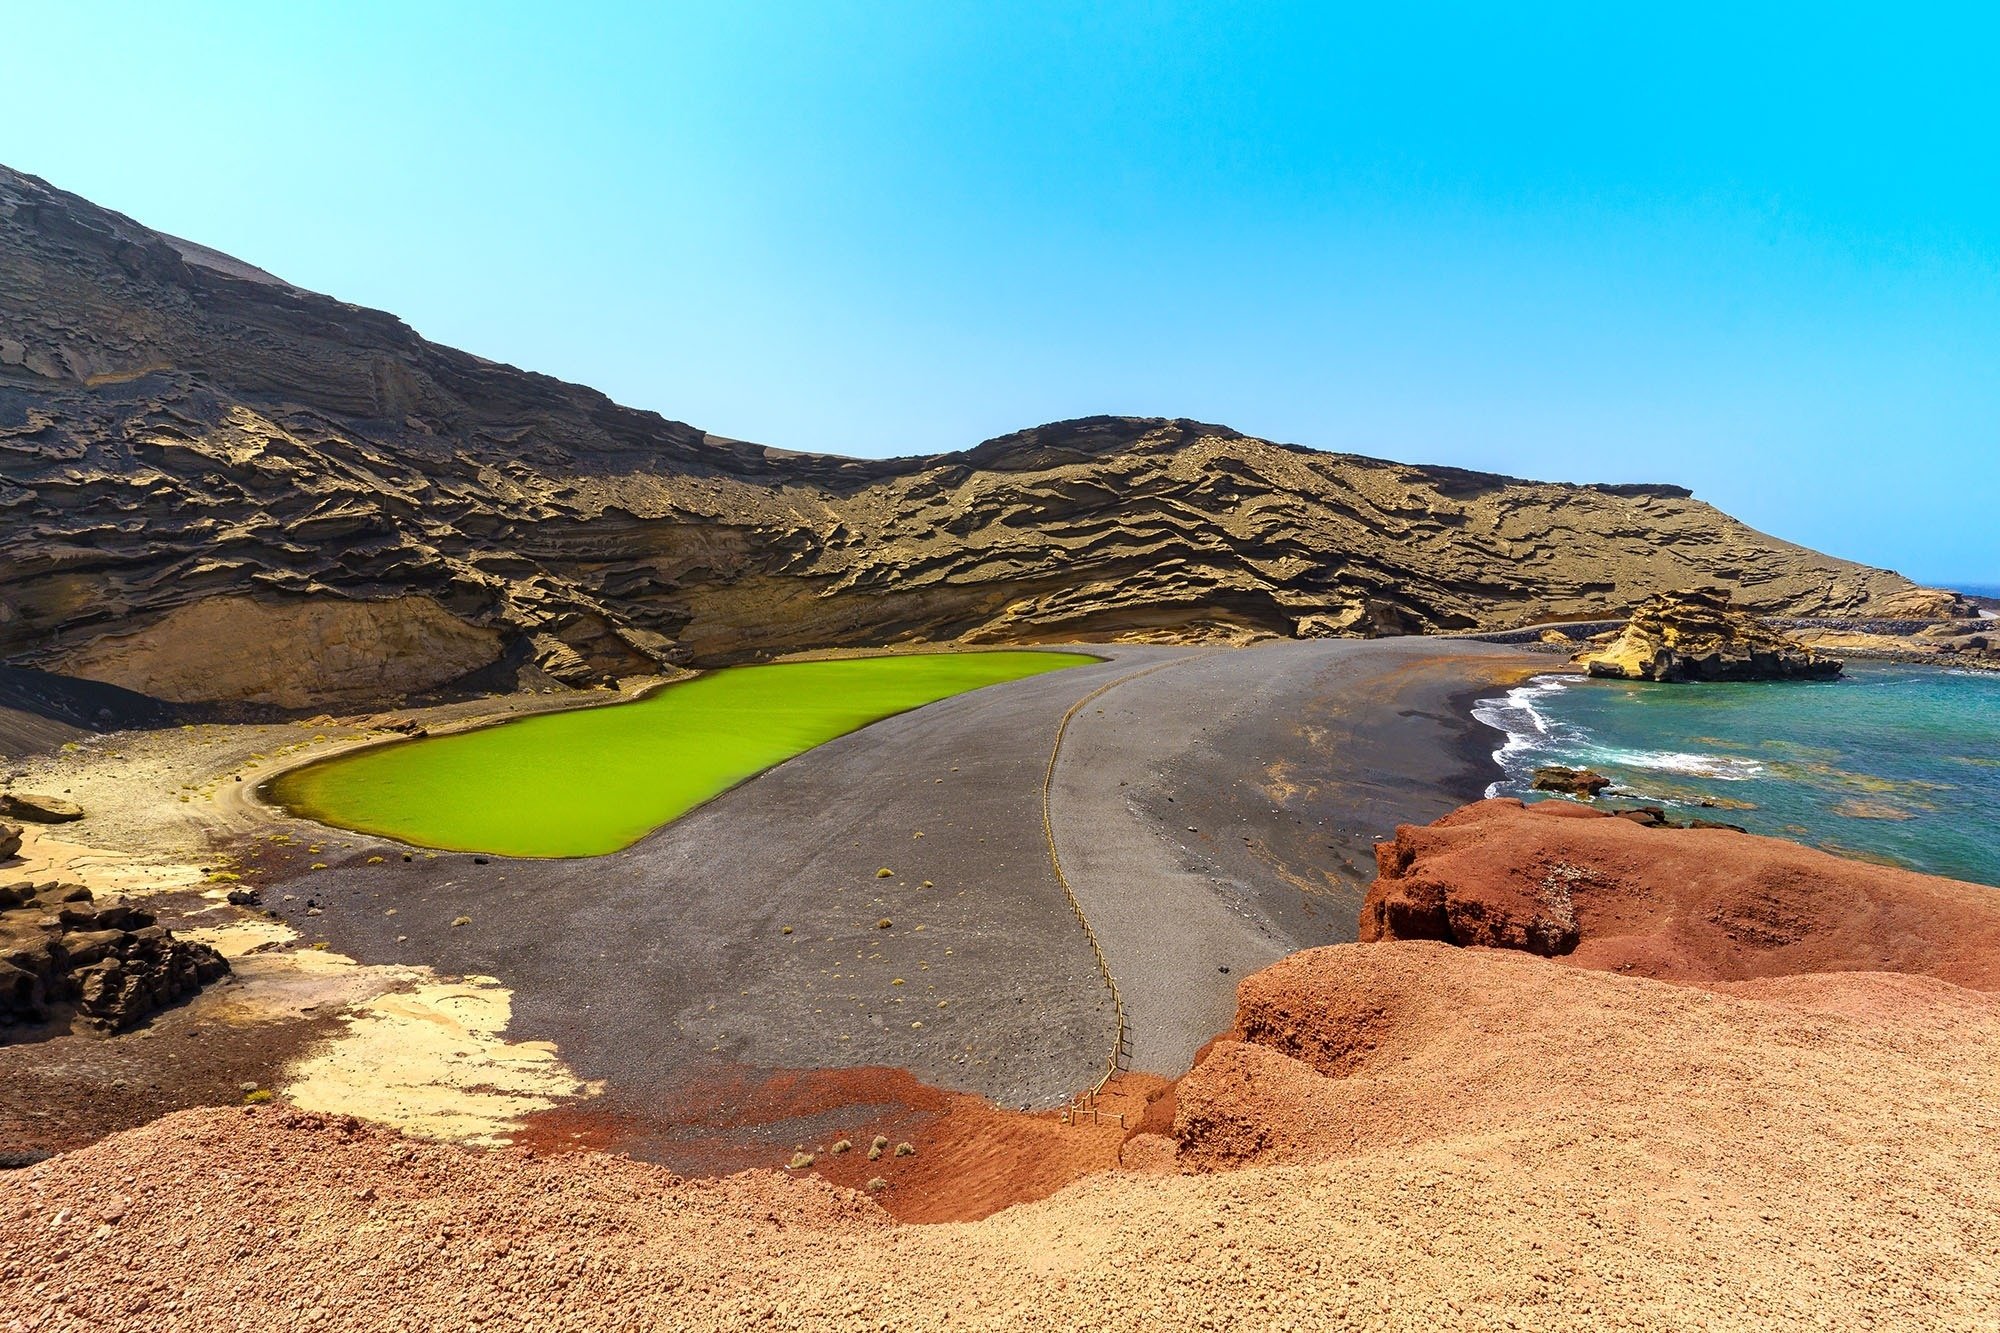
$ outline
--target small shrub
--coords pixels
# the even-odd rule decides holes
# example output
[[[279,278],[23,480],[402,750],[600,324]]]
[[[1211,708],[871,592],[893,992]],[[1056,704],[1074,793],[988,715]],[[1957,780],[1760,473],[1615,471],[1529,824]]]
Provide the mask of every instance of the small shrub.
[[[830,1151],[835,1155],[840,1155],[852,1150],[853,1145],[850,1139],[842,1138],[833,1144]]]
[[[807,1168],[813,1165],[816,1159],[815,1155],[802,1151],[797,1151],[786,1165],[786,1170],[799,1170]]]
[[[890,869],[885,867],[877,870],[876,875],[877,878],[886,878],[893,877],[894,872]]]
[[[885,1179],[878,1176],[870,1179],[866,1185],[866,1189],[871,1193],[880,1191],[886,1188],[888,1183]]]
[[[273,1100],[274,1094],[270,1089],[258,1089],[247,1093],[242,1100],[247,1104],[258,1104],[267,1103]]]
[[[462,915],[453,919],[450,924],[454,928],[468,926],[472,923],[472,919],[468,916]]]
[[[897,1157],[913,1156],[916,1152],[915,1147],[908,1140],[897,1144],[893,1154]]]

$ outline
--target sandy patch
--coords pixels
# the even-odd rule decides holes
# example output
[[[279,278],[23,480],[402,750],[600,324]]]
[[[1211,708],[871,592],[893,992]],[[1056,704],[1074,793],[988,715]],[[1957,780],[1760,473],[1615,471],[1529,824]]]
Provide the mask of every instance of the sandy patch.
[[[222,951],[247,986],[237,989],[225,1020],[269,1020],[326,1007],[350,1007],[341,1036],[290,1068],[278,1091],[303,1109],[359,1116],[421,1137],[487,1144],[508,1142],[524,1117],[597,1092],[600,1085],[581,1081],[562,1063],[552,1042],[507,1040],[503,1035],[511,1016],[511,992],[490,976],[443,980],[426,967],[365,965],[331,950],[294,947],[299,935],[283,923],[254,918],[176,932]]]
[[[194,928],[177,928],[174,933],[181,938],[210,945],[234,964],[248,955],[288,943],[298,938],[297,933],[281,923],[259,918],[249,918],[215,926]],[[338,964],[353,965],[353,960],[321,951],[310,951],[327,966]],[[296,962],[303,967],[306,960],[297,957]]]
[[[422,1137],[485,1144],[507,1143],[524,1116],[600,1090],[601,1085],[580,1080],[561,1063],[553,1043],[509,1041],[502,1035],[511,1017],[511,993],[493,978],[475,976],[456,981],[425,981],[366,1002],[347,1018],[347,1031],[329,1047],[295,1066],[283,1095],[304,1109],[354,1115]]]
[[[50,827],[22,824],[22,845],[16,857],[3,871],[9,878],[36,881],[58,880],[88,887],[95,895],[138,898],[154,894],[192,889],[200,884],[203,878],[197,866],[172,863],[70,841]]]

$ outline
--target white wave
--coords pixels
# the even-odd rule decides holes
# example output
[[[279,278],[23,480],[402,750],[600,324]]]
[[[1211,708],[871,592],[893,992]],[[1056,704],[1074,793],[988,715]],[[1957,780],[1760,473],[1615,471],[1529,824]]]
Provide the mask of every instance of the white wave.
[[[1563,676],[1543,676],[1508,691],[1504,696],[1478,700],[1471,710],[1474,719],[1501,732],[1506,738],[1491,756],[1506,776],[1488,785],[1486,796],[1499,795],[1505,787],[1516,783],[1532,765],[1526,757],[1576,739],[1569,730],[1554,722],[1536,706],[1536,702],[1568,689],[1570,681]]]
[[[1536,701],[1568,689],[1568,681],[1560,677],[1538,677],[1526,685],[1509,690],[1504,696],[1477,701],[1471,711],[1475,719],[1506,734],[1502,752],[1510,752],[1530,747],[1554,738],[1558,732],[1551,720],[1535,706]]]
[[[1506,739],[1492,756],[1506,776],[1490,785],[1486,794],[1497,795],[1510,786],[1518,786],[1540,759],[1561,758],[1570,763],[1594,767],[1642,770],[1727,781],[1745,781],[1761,776],[1766,767],[1754,760],[1725,755],[1668,751],[1626,750],[1605,746],[1581,728],[1549,718],[1536,704],[1570,688],[1571,678],[1545,675],[1508,691],[1505,695],[1477,701],[1471,712],[1475,719],[1502,732]]]
[[[1592,764],[1664,772],[1729,781],[1746,781],[1762,776],[1766,770],[1762,763],[1750,759],[1721,755],[1666,751],[1635,751],[1593,746],[1586,752]]]

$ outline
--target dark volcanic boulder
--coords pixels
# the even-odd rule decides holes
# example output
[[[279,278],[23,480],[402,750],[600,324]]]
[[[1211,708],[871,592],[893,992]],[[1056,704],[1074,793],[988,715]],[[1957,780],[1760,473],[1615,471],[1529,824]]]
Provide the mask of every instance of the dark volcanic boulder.
[[[1593,676],[1667,682],[1827,679],[1841,675],[1841,662],[1820,656],[1798,640],[1767,627],[1752,616],[1733,610],[1725,592],[1693,590],[1655,595],[1638,608],[1623,631],[1604,646],[1574,659]]]
[[[1577,769],[1559,765],[1539,767],[1532,777],[1531,788],[1536,790],[1590,799],[1611,785],[1610,779],[1589,769]]]
[[[99,1031],[122,1031],[160,1009],[187,998],[229,971],[227,961],[210,946],[177,939],[150,914],[121,903],[97,905],[87,889],[71,885],[18,882],[0,886],[0,1026],[49,1023],[66,1012]]]

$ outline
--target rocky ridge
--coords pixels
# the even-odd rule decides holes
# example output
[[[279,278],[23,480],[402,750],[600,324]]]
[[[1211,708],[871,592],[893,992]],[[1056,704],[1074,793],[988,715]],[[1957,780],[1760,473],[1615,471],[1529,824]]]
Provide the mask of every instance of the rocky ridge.
[[[0,655],[180,702],[227,699],[300,707],[521,678],[577,684],[669,663],[711,665],[812,647],[1098,637],[1371,634],[1505,626],[1625,604],[1696,579],[1726,587],[1747,608],[1789,614],[1943,616],[1954,597],[1761,535],[1672,486],[1565,486],[1312,451],[1193,421],[1100,417],[1023,430],[964,451],[868,462],[763,448],[615,404],[599,393],[429,343],[392,316],[324,297],[0,167]]]
[[[42,824],[59,824],[73,822],[83,817],[83,810],[77,803],[62,797],[0,789],[0,817]]]

